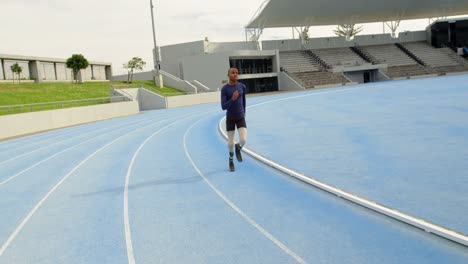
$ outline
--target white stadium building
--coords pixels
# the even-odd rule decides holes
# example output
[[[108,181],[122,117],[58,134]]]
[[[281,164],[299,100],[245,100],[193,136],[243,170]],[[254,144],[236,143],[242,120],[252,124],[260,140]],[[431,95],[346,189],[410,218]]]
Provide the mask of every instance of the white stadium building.
[[[160,52],[155,52],[155,59],[160,55],[159,63],[165,84],[189,92],[215,91],[219,89],[230,67],[238,67],[240,74],[239,79],[248,85],[249,93],[284,90],[300,90],[312,88],[408,78],[449,74],[456,72],[468,72],[468,61],[461,56],[463,48],[468,46],[468,19],[443,20],[447,17],[468,14],[468,0],[433,1],[402,0],[388,1],[378,0],[365,2],[353,0],[344,1],[336,0],[272,0],[265,1],[245,28],[247,40],[238,42],[215,43],[204,40],[160,47]],[[353,38],[343,37],[307,38],[309,30],[313,31],[313,26],[332,25],[353,25],[373,22],[382,22],[389,32],[385,34],[359,35]],[[298,32],[299,38],[279,40],[259,40],[264,29],[288,27]],[[432,19],[426,30],[396,34],[400,21],[421,18]],[[137,73],[135,79],[151,79],[155,77],[156,72]],[[115,80],[127,78],[125,76],[114,76]]]

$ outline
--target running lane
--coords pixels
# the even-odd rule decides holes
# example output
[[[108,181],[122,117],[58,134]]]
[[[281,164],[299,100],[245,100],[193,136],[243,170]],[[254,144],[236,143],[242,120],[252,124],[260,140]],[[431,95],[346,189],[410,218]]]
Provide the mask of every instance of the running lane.
[[[43,197],[55,186],[54,190],[32,215],[0,256],[0,263],[341,263],[466,263],[468,259],[466,248],[355,205],[284,175],[247,156],[242,164],[237,164],[237,171],[232,173],[227,170],[227,145],[217,130],[217,125],[223,114],[218,103],[194,107],[150,112],[135,116],[141,124],[128,124],[136,120],[129,119],[122,125],[125,129],[99,138],[41,165],[41,171],[15,178],[0,188],[0,197],[11,200],[0,205],[9,210],[7,217],[0,219],[0,245],[4,246],[7,239]],[[269,101],[279,97],[262,97],[249,100],[251,104]],[[249,118],[256,110],[252,109],[247,111]],[[256,131],[249,128],[249,137]],[[25,196],[31,190],[35,195]]]
[[[466,191],[468,187],[468,114],[468,75],[462,75],[415,80],[390,82],[304,92],[296,96],[282,95],[272,97],[273,101],[253,107],[248,110],[249,136],[249,148],[282,165],[305,175],[386,206],[466,235],[468,231],[468,198]]]

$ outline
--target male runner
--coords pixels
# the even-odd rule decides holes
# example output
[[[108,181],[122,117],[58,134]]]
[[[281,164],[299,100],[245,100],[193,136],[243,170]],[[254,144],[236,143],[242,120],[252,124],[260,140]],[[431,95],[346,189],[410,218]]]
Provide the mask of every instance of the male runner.
[[[230,171],[235,171],[235,166],[233,161],[234,151],[235,148],[236,157],[239,162],[242,162],[241,148],[245,145],[247,136],[247,128],[245,119],[246,105],[246,86],[242,83],[238,82],[238,68],[230,68],[228,72],[229,83],[224,85],[221,91],[221,106],[223,110],[227,110],[226,115],[226,128],[228,136],[229,162],[229,167]],[[239,143],[235,144],[235,128],[237,127],[239,138]]]

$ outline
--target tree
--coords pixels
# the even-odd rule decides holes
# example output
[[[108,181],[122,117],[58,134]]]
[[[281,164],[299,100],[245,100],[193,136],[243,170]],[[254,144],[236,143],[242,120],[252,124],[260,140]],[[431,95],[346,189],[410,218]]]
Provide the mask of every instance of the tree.
[[[89,64],[87,60],[83,55],[79,54],[73,54],[72,57],[68,58],[66,62],[66,64],[67,68],[71,69],[73,73],[73,79],[77,81],[75,82],[78,82],[78,80],[77,76],[79,71],[87,68]]]
[[[336,30],[334,30],[334,33],[338,36],[342,36],[346,37],[346,40],[350,40],[352,39],[363,30],[362,26],[356,27],[356,25],[354,24],[345,24],[341,25],[338,25]]]
[[[137,57],[133,57],[128,63],[124,64],[123,65],[124,68],[128,70],[127,83],[131,83],[133,80],[133,76],[134,70],[143,70],[143,69],[146,64],[141,58]]]
[[[16,64],[11,65],[11,68],[10,66],[12,73],[13,71],[13,82],[14,84],[15,77],[15,73],[17,74],[19,83],[20,83],[21,75],[22,71],[22,67],[19,66],[18,63],[14,63]]]

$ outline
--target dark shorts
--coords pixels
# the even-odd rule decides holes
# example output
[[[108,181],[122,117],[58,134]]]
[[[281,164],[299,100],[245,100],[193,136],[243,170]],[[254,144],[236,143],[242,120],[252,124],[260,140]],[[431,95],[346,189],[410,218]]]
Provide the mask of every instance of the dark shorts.
[[[228,118],[227,116],[226,121],[226,130],[229,131],[234,131],[236,126],[237,126],[237,129],[242,128],[247,128],[245,119],[244,117],[240,118]]]

